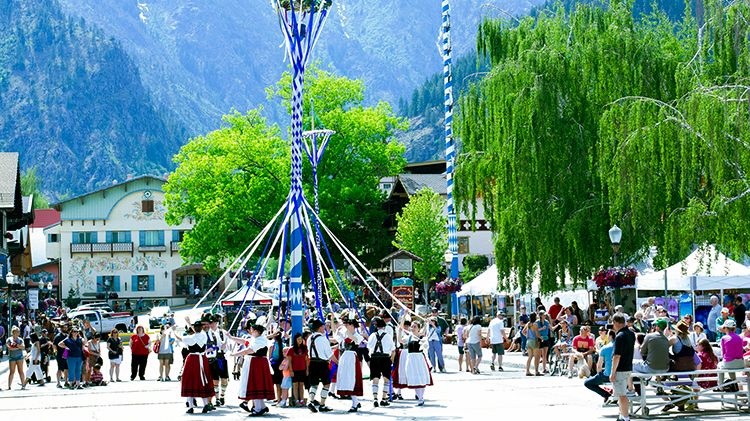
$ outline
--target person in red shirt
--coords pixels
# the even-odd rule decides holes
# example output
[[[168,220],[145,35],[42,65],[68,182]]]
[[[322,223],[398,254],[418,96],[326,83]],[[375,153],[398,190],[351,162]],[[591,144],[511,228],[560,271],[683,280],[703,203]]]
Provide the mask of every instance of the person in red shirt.
[[[150,351],[149,347],[150,339],[141,325],[136,328],[136,333],[132,335],[130,339],[131,357],[131,381],[135,380],[137,374],[140,380],[145,380],[145,372],[148,355]]]
[[[562,311],[563,307],[560,303],[560,301],[559,297],[554,297],[554,304],[550,306],[549,311],[548,309],[548,314],[553,322],[553,323],[557,324],[557,318],[560,312]]]
[[[572,344],[572,349],[573,351],[569,359],[568,372],[568,376],[569,378],[573,376],[573,368],[577,360],[581,359],[585,359],[590,372],[593,362],[592,356],[595,351],[595,341],[593,337],[590,333],[590,326],[582,326],[581,329],[580,334],[573,339]]]
[[[292,370],[293,376],[293,389],[292,394],[294,398],[299,406],[304,406],[304,392],[308,374],[308,352],[305,340],[302,334],[298,333],[293,337],[293,346],[288,348],[285,353],[288,363]]]

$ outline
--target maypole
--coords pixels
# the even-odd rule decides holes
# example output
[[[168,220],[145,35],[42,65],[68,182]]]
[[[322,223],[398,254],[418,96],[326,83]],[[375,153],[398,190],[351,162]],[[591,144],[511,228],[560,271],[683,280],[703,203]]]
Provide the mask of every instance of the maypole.
[[[445,122],[445,149],[447,196],[448,235],[449,251],[451,255],[450,278],[454,280],[459,278],[458,261],[457,226],[453,195],[453,176],[455,157],[455,143],[452,133],[453,107],[452,60],[452,50],[450,34],[451,25],[450,18],[450,0],[442,0],[442,54],[444,66],[444,100]],[[454,293],[452,297],[455,303],[456,298]]]
[[[303,195],[302,184],[302,149],[303,127],[303,93],[305,68],[326,19],[331,0],[274,0],[281,28],[285,37],[287,54],[293,70],[291,106],[291,188],[289,204],[291,213],[290,223],[291,227],[291,265],[289,291],[292,334],[301,333],[303,329],[304,318],[302,306],[302,228],[300,224]]]

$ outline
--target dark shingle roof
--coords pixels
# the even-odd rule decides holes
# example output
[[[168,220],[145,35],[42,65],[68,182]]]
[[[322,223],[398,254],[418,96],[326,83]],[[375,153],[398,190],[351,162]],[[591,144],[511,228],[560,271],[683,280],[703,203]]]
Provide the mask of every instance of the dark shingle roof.
[[[439,194],[443,195],[447,194],[447,188],[445,176],[444,174],[400,174],[398,177],[404,188],[409,196],[413,195],[422,188],[428,188]]]
[[[0,209],[13,209],[20,205],[16,203],[16,198],[17,186],[20,181],[18,180],[19,168],[19,154],[16,152],[0,152]]]

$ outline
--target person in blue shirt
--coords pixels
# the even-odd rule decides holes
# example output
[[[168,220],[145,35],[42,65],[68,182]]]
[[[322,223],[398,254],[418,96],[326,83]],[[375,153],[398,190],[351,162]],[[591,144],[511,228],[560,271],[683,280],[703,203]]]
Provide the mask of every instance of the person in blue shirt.
[[[612,394],[604,390],[601,385],[605,383],[609,383],[609,379],[611,372],[614,348],[615,332],[611,328],[608,332],[609,338],[609,343],[601,348],[599,352],[599,358],[597,364],[597,374],[587,379],[584,383],[585,387],[601,396],[604,400],[606,406]]]

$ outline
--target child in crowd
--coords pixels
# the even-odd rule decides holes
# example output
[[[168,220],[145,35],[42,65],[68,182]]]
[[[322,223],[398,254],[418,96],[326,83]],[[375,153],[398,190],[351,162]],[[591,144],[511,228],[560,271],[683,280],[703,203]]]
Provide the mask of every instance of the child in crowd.
[[[287,407],[287,403],[289,398],[289,393],[293,383],[292,378],[292,371],[291,366],[287,358],[280,364],[280,369],[282,370],[283,378],[281,385],[281,396],[279,404],[279,407]]]
[[[105,386],[108,384],[107,383],[104,379],[103,375],[101,372],[101,365],[99,364],[95,364],[97,365],[94,365],[93,371],[91,375],[91,384],[94,386]]]

